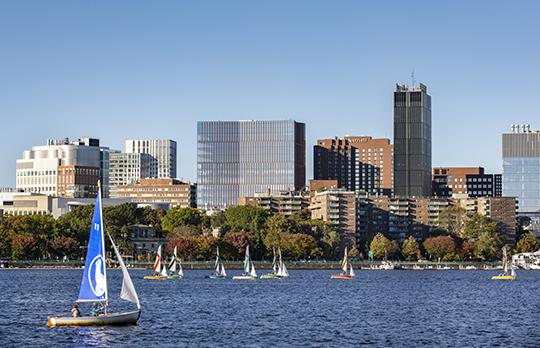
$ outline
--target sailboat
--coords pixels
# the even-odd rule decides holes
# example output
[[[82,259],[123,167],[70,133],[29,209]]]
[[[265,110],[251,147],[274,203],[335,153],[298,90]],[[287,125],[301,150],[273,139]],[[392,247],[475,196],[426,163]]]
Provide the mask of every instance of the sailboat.
[[[276,256],[275,248],[273,248],[273,255],[272,272],[267,274],[262,275],[260,278],[263,279],[276,279],[281,278],[278,276],[279,268]]]
[[[279,255],[279,261],[277,275],[280,278],[288,278],[289,276],[289,274],[284,262],[282,260],[281,248],[278,249]]]
[[[249,244],[246,248],[245,254],[244,265],[244,273],[241,275],[237,276],[233,276],[232,280],[253,280],[257,279],[257,274],[254,265],[251,260],[250,258],[249,249]]]
[[[169,276],[168,275],[167,269],[165,264],[164,263],[162,268],[162,246],[160,245],[159,244],[158,249],[156,255],[156,259],[153,268],[154,275],[150,276],[144,276],[144,279],[155,280],[160,280],[165,279]]]
[[[506,245],[503,248],[502,259],[503,269],[503,273],[500,274],[492,277],[491,279],[494,280],[515,280],[517,276],[517,275],[513,266],[512,264],[510,267],[510,274],[508,271],[509,266],[508,265],[508,261]]]
[[[110,235],[107,233],[123,275],[122,287],[121,289],[120,298],[136,304],[137,310],[127,312],[109,313],[108,308],[109,297],[107,283],[107,274],[104,231],[103,218],[101,204],[101,189],[98,182],[98,191],[90,233],[84,271],[79,294],[77,302],[97,302],[102,304],[104,310],[104,314],[99,316],[83,316],[79,317],[65,316],[49,316],[47,324],[49,327],[62,326],[93,326],[116,325],[132,325],[136,324],[140,316],[141,310],[140,302],[128,271],[118,250]]]
[[[341,263],[341,265],[342,273],[333,275],[332,274],[331,279],[352,279],[355,275],[355,273],[351,263],[348,260],[348,255],[347,246],[344,251],[344,257]]]
[[[223,264],[220,259],[219,252],[219,247],[217,247],[216,254],[215,269],[213,273],[209,275],[206,276],[206,278],[215,279],[221,279],[226,278],[227,275]]]
[[[173,255],[169,264],[169,270],[167,270],[171,273],[166,277],[169,279],[181,279],[184,277],[183,268],[182,270],[181,259],[179,263],[177,257],[177,247],[175,246],[173,251]],[[176,269],[178,265],[178,273],[176,273]]]

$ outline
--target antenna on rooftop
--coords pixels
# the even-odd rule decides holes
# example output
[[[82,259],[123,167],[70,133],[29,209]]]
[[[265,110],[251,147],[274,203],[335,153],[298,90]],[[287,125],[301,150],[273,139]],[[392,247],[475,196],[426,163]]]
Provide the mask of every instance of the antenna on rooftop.
[[[412,86],[414,89],[416,81],[415,80],[415,74],[414,67],[411,73],[411,78]]]

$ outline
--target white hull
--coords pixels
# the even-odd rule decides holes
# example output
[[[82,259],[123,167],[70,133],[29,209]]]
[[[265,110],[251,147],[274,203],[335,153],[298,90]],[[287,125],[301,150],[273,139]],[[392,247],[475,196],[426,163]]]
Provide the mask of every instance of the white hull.
[[[232,279],[235,280],[255,280],[258,278],[253,276],[247,275],[243,275],[241,276],[233,276]]]

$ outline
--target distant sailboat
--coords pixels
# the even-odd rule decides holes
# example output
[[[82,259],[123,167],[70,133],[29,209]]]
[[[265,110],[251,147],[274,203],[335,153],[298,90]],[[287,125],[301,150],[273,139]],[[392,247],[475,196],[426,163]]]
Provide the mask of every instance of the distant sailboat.
[[[517,276],[516,272],[513,265],[510,265],[510,274],[508,271],[509,267],[507,253],[507,251],[506,244],[503,248],[502,258],[503,268],[503,273],[500,274],[491,278],[493,280],[515,280]]]
[[[344,257],[341,263],[342,274],[331,275],[331,279],[352,279],[355,275],[355,273],[351,263],[350,263],[348,259],[348,255],[347,246],[344,251]]]
[[[167,270],[171,273],[168,275],[168,279],[182,279],[184,276],[182,267],[181,263],[182,262],[178,263],[177,252],[177,247],[175,246],[173,251],[173,255],[169,264],[169,269]],[[179,269],[177,274],[177,271],[177,265]]]
[[[155,280],[159,280],[166,279],[168,275],[167,268],[166,270],[166,266],[162,261],[162,247],[163,246],[159,245],[157,250],[156,257],[153,268],[154,275],[150,276],[144,276],[144,279]]]
[[[282,260],[282,255],[280,247],[278,250],[279,254],[279,262],[278,267],[277,276],[281,278],[288,278],[289,276],[289,274],[284,262]]]
[[[277,262],[276,251],[275,253],[275,248],[273,248],[273,255],[272,272],[270,273],[265,274],[260,277],[262,279],[276,279],[281,278],[278,276],[279,270],[280,272],[279,266]]]
[[[214,272],[211,274],[206,276],[206,278],[215,279],[221,279],[226,278],[227,275],[223,264],[220,259],[219,252],[219,247],[217,247],[216,254],[216,259],[214,268],[215,268]]]
[[[249,244],[246,248],[245,254],[244,265],[244,272],[242,275],[238,276],[233,276],[233,278],[231,279],[238,280],[253,280],[257,279],[257,274],[254,265],[251,260],[250,258],[249,249]]]
[[[104,314],[99,316],[84,316],[80,317],[64,316],[49,316],[47,325],[51,327],[56,326],[93,326],[116,325],[131,325],[136,324],[140,316],[141,310],[139,299],[121,255],[110,235],[107,233],[123,275],[122,286],[120,296],[123,299],[136,304],[137,310],[128,312],[114,313],[108,313],[108,295],[106,258],[104,236],[105,235],[101,205],[101,190],[98,183],[98,191],[90,233],[84,271],[80,289],[79,297],[77,302],[97,302],[101,303],[104,309]]]

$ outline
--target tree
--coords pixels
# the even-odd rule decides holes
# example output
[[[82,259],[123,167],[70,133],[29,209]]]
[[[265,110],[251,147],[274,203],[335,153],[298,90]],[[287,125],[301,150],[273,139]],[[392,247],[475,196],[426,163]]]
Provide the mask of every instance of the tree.
[[[248,232],[243,231],[239,232],[228,232],[223,236],[223,241],[225,248],[225,252],[228,254],[229,258],[237,259],[241,259],[245,252],[247,245],[252,245],[254,242],[254,236]]]
[[[217,211],[210,215],[210,226],[214,229],[220,228],[225,224],[226,220],[225,212],[223,211]]]
[[[253,244],[251,249],[255,257],[261,257],[264,251],[263,235],[267,219],[269,215],[266,209],[258,207],[248,206],[231,206],[225,210],[225,223],[223,226],[226,232],[237,232],[244,231],[250,233],[253,237]]]
[[[263,242],[267,250],[271,250],[272,248],[281,246],[281,240],[283,236],[293,230],[293,223],[286,217],[282,215],[277,214],[269,217],[266,221],[266,227],[263,239]]]
[[[12,259],[18,260],[29,259],[35,259],[39,257],[39,244],[37,238],[31,235],[27,234],[21,234],[12,236],[11,241]]]
[[[201,228],[209,227],[210,221],[209,217],[205,213],[194,208],[181,208],[177,207],[169,210],[163,218],[161,222],[161,226],[164,231],[172,231],[176,228],[182,226],[195,226]]]
[[[433,237],[426,239],[423,243],[425,249],[428,254],[432,259],[437,260],[439,259],[448,260],[455,258],[456,254],[456,244],[454,240],[451,236],[440,236],[438,237]]]
[[[439,229],[453,236],[462,238],[464,230],[465,224],[468,220],[467,216],[467,212],[464,208],[457,206],[450,206],[444,210],[440,213],[437,220],[436,225]]]
[[[493,233],[489,231],[481,231],[476,239],[474,244],[474,248],[475,256],[482,259],[493,259],[497,258],[501,249],[502,245],[502,241],[497,233]]]
[[[517,243],[516,248],[517,248],[517,252],[521,253],[528,252],[533,252],[538,250],[539,246],[539,242],[537,237],[531,232],[528,232],[523,234]]]
[[[379,259],[394,258],[398,257],[400,250],[399,246],[396,241],[393,241],[384,236],[382,233],[378,233],[373,239],[370,244],[370,250],[373,254],[374,258]]]
[[[218,241],[215,237],[211,236],[199,236],[194,238],[195,250],[195,258],[202,260],[209,260],[215,256],[216,248]]]
[[[403,243],[402,250],[402,254],[405,259],[409,261],[414,260],[418,260],[420,255],[420,250],[419,245],[415,238],[413,236],[409,236],[407,240]]]
[[[475,213],[471,218],[466,221],[464,228],[464,232],[463,236],[465,239],[470,241],[474,244],[479,237],[482,232],[485,232],[494,234],[498,234],[497,228],[497,224],[490,219],[486,217],[479,214]]]
[[[65,256],[70,257],[73,255],[78,253],[79,249],[79,242],[75,238],[69,237],[60,237],[49,241],[49,249],[52,254],[58,257],[62,257]]]
[[[281,241],[282,243],[282,251],[284,256],[289,258],[296,259],[310,259],[311,257],[315,257],[319,255],[320,251],[317,247],[317,243],[313,237],[309,235],[298,233],[291,233],[287,234],[284,234]]]
[[[172,231],[166,234],[168,239],[172,239],[178,237],[195,237],[201,235],[201,231],[200,230],[197,226],[187,225],[185,226],[179,226],[177,227]]]
[[[308,227],[300,229],[304,230],[316,240],[318,248],[322,251],[322,255],[325,259],[334,260],[341,258],[341,251],[339,247],[341,243],[341,238],[332,223],[319,220],[308,220],[300,225]]]
[[[167,254],[171,255],[175,247],[177,248],[177,256],[181,258],[191,260],[195,253],[195,243],[193,238],[189,237],[179,237],[170,239],[166,247]]]

